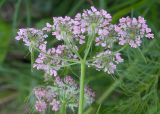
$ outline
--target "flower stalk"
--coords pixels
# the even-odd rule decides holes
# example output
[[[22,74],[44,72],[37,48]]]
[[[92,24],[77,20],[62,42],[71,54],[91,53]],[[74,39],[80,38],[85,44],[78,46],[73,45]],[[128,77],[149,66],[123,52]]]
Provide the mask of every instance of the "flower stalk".
[[[83,108],[84,104],[83,106],[84,102],[84,86],[85,72],[85,68],[86,60],[81,60],[81,71],[80,84],[80,91],[79,104],[78,114],[83,114]]]
[[[31,59],[30,57],[31,61],[31,72],[33,72],[33,68],[34,60],[34,50],[31,46],[30,52],[31,56],[30,55]]]
[[[62,105],[61,112],[62,114],[66,114],[66,103],[65,101]]]

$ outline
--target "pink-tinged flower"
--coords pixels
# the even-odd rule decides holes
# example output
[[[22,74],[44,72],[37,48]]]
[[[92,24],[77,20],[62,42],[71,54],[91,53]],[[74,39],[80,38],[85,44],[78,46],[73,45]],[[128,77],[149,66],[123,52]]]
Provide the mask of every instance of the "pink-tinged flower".
[[[136,48],[141,45],[142,39],[144,37],[146,37],[150,39],[150,38],[154,38],[154,36],[151,32],[151,30],[146,23],[146,22],[143,17],[140,17],[139,15],[138,19],[134,18],[126,17],[125,19],[124,17],[119,20],[119,25],[115,27],[115,30],[118,34],[119,44],[122,45],[129,44],[131,47]]]
[[[145,36],[149,38],[149,39],[153,39],[154,38],[154,34],[151,34],[149,33]]]
[[[48,107],[46,106],[51,106],[52,110],[52,111],[56,112],[59,111],[59,110],[64,102],[65,101],[67,105],[66,109],[67,108],[69,108],[73,110],[78,107],[79,93],[80,87],[79,89],[79,84],[70,76],[66,76],[63,78],[58,77],[60,76],[56,76],[53,85],[51,85],[44,87],[38,87],[35,89],[34,90],[36,101],[37,101],[35,105],[37,112],[39,109],[39,112],[42,111]],[[95,99],[95,93],[92,89],[87,86],[85,88],[85,94],[84,92],[85,100],[85,106],[87,106],[93,103]],[[45,102],[45,106],[44,104]]]
[[[91,9],[87,10],[84,10],[82,14],[79,13],[75,16],[73,25],[72,29],[76,32],[73,32],[73,36],[77,38],[74,39],[78,39],[80,44],[81,44],[85,43],[85,39],[84,39],[82,41],[81,36],[85,37],[86,34],[90,35],[94,34],[98,34],[97,38],[101,37],[103,37],[99,39],[103,41],[101,41],[95,44],[98,46],[101,45],[99,46],[105,47],[106,45],[106,43],[105,38],[106,40],[109,35],[109,31],[110,33],[109,29],[110,23],[112,18],[111,15],[104,10],[98,10],[94,7],[92,5]]]
[[[85,89],[86,96],[87,95],[90,97],[95,97],[95,93],[90,87],[86,86]]]
[[[92,6],[91,9],[93,12],[97,12],[97,9],[96,8]]]
[[[45,110],[47,107],[46,103],[43,101],[36,101],[35,108],[38,112],[42,112],[45,111]]]
[[[49,72],[50,75],[57,76],[57,71],[53,69],[50,69]]]
[[[56,65],[57,63],[57,61],[55,60],[50,59],[52,58],[48,58],[46,54],[42,53],[40,53],[37,59],[36,59],[34,64],[33,67],[38,69],[39,70],[44,70],[47,74],[55,76],[57,76],[57,70],[56,69],[51,67],[51,65],[55,63]]]
[[[46,96],[47,93],[45,89],[43,88],[36,88],[35,90],[34,88],[34,93],[37,98],[37,99],[41,99]]]
[[[31,48],[34,47],[39,47],[39,45],[44,43],[44,39],[49,36],[45,34],[44,34],[42,30],[40,30],[32,28],[29,28],[25,29],[19,29],[18,34],[16,37],[16,40],[24,40],[22,41],[26,44],[25,45]]]
[[[50,23],[46,23],[46,27],[45,27],[41,30],[49,32],[52,30],[52,25]]]
[[[113,74],[114,73],[116,69],[116,65],[114,63],[110,62],[107,69],[103,70],[106,71],[109,73],[107,74]]]
[[[53,74],[53,76],[57,76],[57,69],[58,71],[61,67],[62,66],[66,64],[67,64],[67,62],[62,60],[63,59],[59,59],[65,57],[63,56],[67,57],[68,55],[68,59],[74,59],[78,58],[76,57],[67,49],[65,45],[59,45],[55,48],[51,48],[46,51],[46,46],[40,45],[41,48],[39,48],[43,51],[38,55],[38,58],[36,59],[34,64],[33,67],[38,69],[39,70],[43,70],[48,74],[52,76]]]
[[[47,88],[46,90],[47,92],[47,94],[46,94],[44,99],[49,103],[54,99],[57,97],[57,93],[53,90],[51,88]]]
[[[116,53],[115,57],[116,59],[116,63],[120,63],[124,61],[124,59],[122,58],[120,53]]]
[[[114,30],[119,33],[122,32],[121,28],[118,26],[114,26]]]
[[[60,86],[60,87],[64,86],[63,80],[61,80],[61,79],[58,75],[55,79],[55,85]]]
[[[123,60],[120,55],[120,53],[114,53],[109,50],[104,51],[106,52],[102,52],[96,55],[93,59],[89,64],[91,66],[95,67],[97,71],[103,70],[103,71],[108,73],[109,74],[113,74],[115,72],[117,64],[121,63],[122,61],[123,63]]]
[[[111,24],[111,20],[112,18],[110,14],[104,10],[98,10],[94,7],[92,5],[91,9],[85,10],[84,10],[82,14],[78,13],[75,17],[76,18],[71,19],[70,17],[66,16],[64,18],[62,17],[53,17],[53,21],[54,23],[55,24],[51,25],[47,23],[47,27],[50,28],[52,27],[53,28],[52,33],[52,35],[56,37],[57,40],[61,40],[65,42],[68,42],[71,46],[68,48],[73,47],[76,45],[72,45],[77,43],[78,40],[79,44],[84,44],[86,41],[86,35],[96,35],[96,46],[100,46],[110,48],[112,47],[114,42],[117,40],[114,35],[117,32],[115,32],[113,27],[115,27]],[[97,39],[99,39],[99,42],[97,42]],[[73,42],[75,43],[72,43]]]
[[[40,50],[45,52],[46,50],[46,46],[47,42],[43,42],[45,43],[39,45],[39,48]]]
[[[144,18],[140,16],[139,15],[138,20],[140,24],[145,24],[146,23],[146,19],[145,21]]]
[[[104,30],[99,29],[99,34],[98,32],[99,36],[97,38],[96,36],[96,40],[95,43],[96,41],[96,46],[100,46],[106,48],[112,48],[114,43],[118,40],[117,35],[117,31],[116,33],[115,28],[118,29],[116,25],[110,25],[112,24],[108,25],[109,26],[103,29]]]
[[[72,35],[71,36],[73,24],[73,21],[74,23],[73,19],[69,18],[71,17],[65,16],[64,18],[62,17],[53,17],[53,23],[54,21],[53,27],[53,31],[52,35],[53,35],[57,38],[55,39],[61,40],[65,40],[67,36],[68,37],[71,37]],[[78,32],[78,28],[75,28],[74,32]]]
[[[143,17],[133,18],[126,17],[126,18],[122,17],[119,21],[118,25],[111,24],[112,17],[107,11],[103,10],[99,10],[92,6],[90,9],[85,10],[81,13],[79,13],[73,18],[67,16],[63,17],[53,17],[53,24],[46,23],[46,28],[45,26],[42,30],[34,29],[35,28],[20,29],[16,38],[18,40],[23,40],[24,44],[28,46],[31,52],[35,49],[41,52],[37,58],[33,67],[39,70],[44,70],[46,74],[57,76],[57,71],[61,68],[72,64],[69,64],[75,62],[80,58],[84,58],[79,56],[84,55],[79,53],[79,49],[84,49],[80,46],[83,44],[90,41],[91,45],[99,46],[98,48],[96,47],[94,48],[102,50],[105,49],[112,50],[115,43],[117,42],[121,45],[129,44],[131,47],[136,48],[141,45],[143,36],[150,39],[155,38],[151,30],[146,23]],[[96,56],[107,55],[107,62],[105,62],[99,58],[95,60],[91,65],[96,66],[97,70],[103,70],[109,73],[112,73],[116,67],[115,66],[124,60],[120,58],[120,55],[114,55],[106,54],[106,51],[99,51],[100,55]],[[56,44],[60,43],[64,45],[58,45],[57,47],[53,47],[48,49],[47,43],[44,39],[48,37],[47,32],[51,32],[56,39],[60,41]],[[86,49],[89,43],[87,45],[83,45]],[[113,70],[110,71],[109,65]],[[114,59],[110,59],[110,57],[113,58]]]
[[[87,104],[85,105],[89,105],[93,103],[95,99],[95,93],[90,87],[86,86],[85,89],[85,98],[87,102],[86,101]]]
[[[75,82],[71,76],[66,76],[64,79],[64,81],[65,83],[70,85],[74,85]]]
[[[52,107],[52,111],[57,112],[60,108],[60,102],[54,99],[53,99],[51,103],[50,104]]]
[[[59,99],[64,99],[64,96],[66,96],[65,99],[65,101],[68,101],[68,107],[72,109],[73,111],[73,109],[78,107],[79,93],[79,84],[70,76],[65,76],[62,80],[60,77],[56,77],[54,87],[58,94],[57,97],[58,95]],[[90,88],[89,87],[85,87],[85,95],[84,93],[85,97],[86,105],[88,105],[92,103],[93,103],[94,99],[95,99],[95,95],[94,91]],[[62,100],[61,102],[63,102]]]

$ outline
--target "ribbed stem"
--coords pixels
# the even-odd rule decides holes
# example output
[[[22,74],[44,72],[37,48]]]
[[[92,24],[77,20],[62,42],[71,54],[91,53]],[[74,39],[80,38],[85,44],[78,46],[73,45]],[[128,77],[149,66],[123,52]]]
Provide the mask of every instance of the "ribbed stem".
[[[83,110],[84,100],[84,85],[85,71],[85,65],[86,61],[85,60],[81,60],[81,71],[80,84],[80,92],[79,103],[79,107],[78,114],[83,114]]]
[[[66,105],[65,101],[62,105],[61,112],[61,114],[66,114]]]

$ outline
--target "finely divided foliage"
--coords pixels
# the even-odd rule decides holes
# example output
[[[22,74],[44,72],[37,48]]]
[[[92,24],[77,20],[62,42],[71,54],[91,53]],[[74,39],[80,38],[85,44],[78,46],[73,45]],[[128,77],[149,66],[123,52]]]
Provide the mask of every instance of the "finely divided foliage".
[[[88,67],[95,67],[98,71],[102,70],[109,74],[113,74],[117,68],[116,66],[124,61],[121,55],[120,50],[115,50],[114,45],[128,45],[133,48],[140,46],[144,37],[151,39],[154,38],[150,28],[148,27],[144,18],[139,16],[138,18],[123,17],[120,19],[118,24],[111,24],[112,18],[110,14],[104,10],[98,10],[94,7],[91,7],[91,9],[82,11],[84,13],[79,13],[73,18],[67,16],[63,17],[53,17],[53,24],[47,23],[45,27],[40,30],[34,29],[35,28],[20,29],[16,38],[18,40],[22,40],[32,53],[34,49],[34,51],[38,51],[39,54],[33,66],[39,70],[43,70],[47,75],[55,77],[54,84],[46,87],[40,87],[35,89],[34,91],[36,98],[35,109],[40,112],[42,112],[47,109],[47,105],[53,108],[51,109],[56,112],[64,106],[72,109],[73,111],[76,107],[83,107],[83,102],[82,102],[80,106],[78,105],[79,99],[79,94],[84,93],[84,98],[86,102],[86,106],[90,104],[94,101],[95,94],[90,88],[80,89],[78,84],[69,76],[62,79],[58,76],[58,70],[64,67],[77,64],[81,64],[82,59]],[[52,37],[59,41],[59,45],[55,47],[48,48],[48,44],[47,39],[49,33],[52,33]],[[92,54],[91,48],[99,50],[95,53],[97,54]],[[82,50],[85,46],[84,53],[80,53],[80,49]],[[93,56],[89,57],[89,54]],[[83,95],[81,99],[83,100]],[[81,111],[78,112],[81,114]],[[123,46],[122,49],[125,47]]]

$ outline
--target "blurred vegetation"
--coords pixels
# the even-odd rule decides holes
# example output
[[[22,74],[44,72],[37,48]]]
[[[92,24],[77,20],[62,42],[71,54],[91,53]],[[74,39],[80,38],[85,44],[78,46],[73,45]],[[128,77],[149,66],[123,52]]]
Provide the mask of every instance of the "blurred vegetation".
[[[151,41],[144,39],[143,45],[138,49],[133,49],[127,48],[122,52],[125,59],[124,63],[118,66],[118,70],[116,74],[112,76],[106,74],[102,72],[95,71],[94,69],[87,69],[87,76],[86,83],[93,87],[97,94],[96,101],[92,106],[86,109],[86,114],[160,114],[160,39],[160,0],[92,0],[23,0],[0,0],[0,114],[29,114],[32,110],[33,107],[30,107],[29,102],[27,98],[34,87],[39,84],[43,82],[43,73],[38,71],[30,72],[30,57],[29,53],[25,47],[21,44],[17,43],[14,39],[17,29],[23,27],[36,27],[38,28],[42,26],[47,22],[52,22],[52,16],[62,16],[66,15],[73,16],[78,12],[90,7],[91,5],[95,5],[97,8],[101,8],[105,9],[112,14],[113,18],[113,23],[119,22],[117,20],[123,16],[132,16],[136,17],[140,15],[144,17],[147,21],[149,25],[152,29],[155,35],[155,39]],[[66,73],[72,71],[71,73],[78,74],[80,70],[76,67],[72,68],[66,69],[61,73]]]

